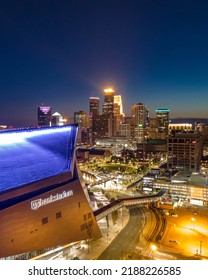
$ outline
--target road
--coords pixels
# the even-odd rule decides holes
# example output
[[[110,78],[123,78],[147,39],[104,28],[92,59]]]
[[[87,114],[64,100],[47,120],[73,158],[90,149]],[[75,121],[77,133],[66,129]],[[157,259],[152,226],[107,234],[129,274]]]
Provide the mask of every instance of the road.
[[[118,235],[109,245],[97,259],[100,260],[114,260],[125,259],[128,254],[132,252],[138,243],[140,239],[140,235],[142,232],[145,225],[145,216],[144,207],[133,206],[132,207],[128,207],[130,216],[128,224],[126,226]]]

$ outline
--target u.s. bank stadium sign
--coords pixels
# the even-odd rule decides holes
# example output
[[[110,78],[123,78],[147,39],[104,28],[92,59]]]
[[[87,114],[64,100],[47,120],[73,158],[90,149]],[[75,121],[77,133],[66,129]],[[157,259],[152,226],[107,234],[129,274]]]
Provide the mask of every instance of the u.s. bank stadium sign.
[[[67,191],[63,191],[62,193],[58,193],[54,195],[50,195],[49,197],[45,198],[41,198],[31,201],[31,208],[32,210],[36,210],[42,206],[44,206],[51,203],[55,202],[59,200],[61,200],[65,198],[69,197],[73,195],[73,191],[71,190]]]

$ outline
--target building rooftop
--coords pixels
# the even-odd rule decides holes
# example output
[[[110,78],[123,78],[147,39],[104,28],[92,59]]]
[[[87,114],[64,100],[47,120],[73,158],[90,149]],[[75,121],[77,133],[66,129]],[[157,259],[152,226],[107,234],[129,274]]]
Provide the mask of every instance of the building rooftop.
[[[203,175],[199,173],[192,173],[191,178],[190,176],[189,183],[190,185],[201,186],[207,186],[208,184],[208,177],[207,175]]]
[[[0,193],[17,188],[41,180],[60,174],[71,171],[75,144],[76,139],[77,127],[72,125],[68,126],[43,128],[23,129],[9,131],[7,130],[0,132]]]
[[[169,137],[172,138],[176,138],[174,137],[181,138],[193,138],[200,137],[201,135],[201,133],[191,130],[184,130],[182,131],[177,132],[172,136]]]
[[[186,183],[188,182],[191,175],[191,173],[187,171],[178,171],[176,174],[171,177],[171,182],[174,183]]]

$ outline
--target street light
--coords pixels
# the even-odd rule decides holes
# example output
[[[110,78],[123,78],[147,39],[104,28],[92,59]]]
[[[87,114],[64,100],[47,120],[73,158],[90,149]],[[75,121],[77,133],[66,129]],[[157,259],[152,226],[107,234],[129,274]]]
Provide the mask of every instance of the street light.
[[[150,258],[152,258],[153,252],[155,252],[157,250],[157,246],[153,244],[151,246]]]
[[[153,244],[152,246],[151,244],[151,247],[152,251],[156,251],[157,250],[157,246]]]
[[[191,219],[192,221],[192,230],[196,229],[195,228],[195,218],[192,217]]]
[[[106,235],[107,239],[107,243],[108,245],[109,237],[109,233],[107,231],[107,237]]]

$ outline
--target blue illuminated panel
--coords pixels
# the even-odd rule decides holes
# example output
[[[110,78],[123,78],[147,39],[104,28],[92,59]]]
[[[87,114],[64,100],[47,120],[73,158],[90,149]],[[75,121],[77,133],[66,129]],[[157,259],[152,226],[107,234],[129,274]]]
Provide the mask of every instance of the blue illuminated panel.
[[[10,131],[6,131],[0,132],[0,192],[12,189],[60,174],[71,171],[76,143],[77,127],[72,125],[67,126],[46,128],[29,129]]]
[[[169,113],[171,111],[168,109],[157,109],[156,112],[161,113]]]

